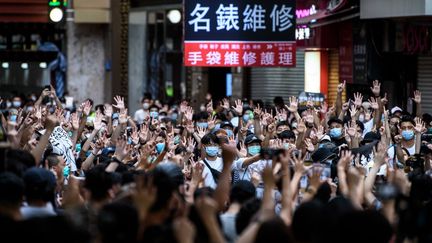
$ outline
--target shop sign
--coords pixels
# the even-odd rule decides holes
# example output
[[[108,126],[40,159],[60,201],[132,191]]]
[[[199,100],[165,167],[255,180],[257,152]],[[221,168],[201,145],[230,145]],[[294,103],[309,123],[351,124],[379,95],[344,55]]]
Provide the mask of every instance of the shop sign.
[[[255,0],[184,0],[185,17],[184,26],[185,31],[184,50],[184,65],[189,66],[211,66],[228,67],[232,66],[255,67],[265,67],[278,66],[291,67],[295,66],[296,60],[295,52],[296,48],[295,40],[296,26],[296,19],[295,0],[271,0],[267,1]]]
[[[296,36],[296,40],[306,40],[310,39],[311,35],[311,30],[308,26],[304,25],[300,25],[302,26],[297,26],[295,36]]]

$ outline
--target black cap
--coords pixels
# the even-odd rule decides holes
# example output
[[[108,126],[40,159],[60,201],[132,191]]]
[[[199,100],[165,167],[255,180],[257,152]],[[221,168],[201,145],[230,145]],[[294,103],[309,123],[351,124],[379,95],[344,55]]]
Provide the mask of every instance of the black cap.
[[[233,124],[229,121],[222,121],[220,125],[220,129],[221,128],[228,126],[232,128],[234,128]]]
[[[342,120],[336,117],[334,117],[330,119],[327,124],[328,124],[329,127],[332,123],[333,123],[335,122],[340,124],[343,125],[344,123]]]
[[[381,135],[379,133],[373,132],[370,132],[366,133],[361,143],[363,144],[371,142],[379,141],[381,139]]]
[[[262,140],[258,138],[258,137],[253,134],[251,134],[247,136],[245,140],[245,144],[247,145],[252,143],[255,142],[261,143],[262,141]]]
[[[333,159],[337,155],[331,151],[333,150],[326,148],[320,148],[314,152],[311,157],[314,162],[318,162],[320,163],[324,162],[329,159]]]

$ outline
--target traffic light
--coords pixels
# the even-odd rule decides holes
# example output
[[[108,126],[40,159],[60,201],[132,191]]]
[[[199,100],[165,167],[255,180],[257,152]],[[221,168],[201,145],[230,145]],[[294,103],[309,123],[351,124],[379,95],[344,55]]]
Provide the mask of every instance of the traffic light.
[[[62,22],[65,18],[65,8],[67,5],[67,0],[49,0],[48,5],[48,13],[49,21],[53,23],[58,23]]]

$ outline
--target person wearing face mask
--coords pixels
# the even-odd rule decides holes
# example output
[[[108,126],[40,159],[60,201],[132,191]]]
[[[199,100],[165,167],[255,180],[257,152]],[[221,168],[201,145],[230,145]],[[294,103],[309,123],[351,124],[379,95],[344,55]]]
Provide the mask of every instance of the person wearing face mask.
[[[150,111],[149,114],[152,119],[158,119],[159,117],[159,108],[156,106],[154,105],[150,107]]]
[[[295,136],[294,132],[293,132],[289,130],[286,130],[282,132],[278,135],[278,138],[282,140],[283,145],[285,149],[288,149],[292,147],[295,147],[296,136]]]
[[[347,142],[344,137],[343,126],[344,125],[343,121],[337,118],[333,118],[328,121],[329,130],[328,133],[331,139],[332,143],[333,143],[338,147],[345,144],[347,145]]]
[[[404,157],[416,154],[416,136],[421,136],[421,134],[416,134],[415,129],[414,130],[416,124],[412,118],[408,116],[403,116],[400,121],[400,125],[398,129],[400,135],[395,136],[394,139],[395,145],[389,148],[387,152],[390,160],[390,164],[394,164],[394,161],[400,168],[405,162]],[[405,154],[406,152],[407,150],[408,154]]]
[[[204,181],[205,185],[214,189],[217,187],[218,178],[223,168],[223,163],[222,158],[218,156],[219,152],[219,148],[218,139],[215,134],[211,133],[207,134],[201,139],[202,147],[205,153],[205,157],[199,162],[205,166],[202,173],[202,177],[205,178]]]
[[[252,177],[252,172],[261,173],[264,169],[268,161],[262,160],[260,152],[261,152],[261,146],[262,140],[257,137],[257,136],[253,134],[249,134],[245,140],[245,144],[247,148],[247,158],[241,158],[234,162],[234,169],[239,170],[239,175],[241,180],[246,180],[250,181]]]
[[[220,125],[220,128],[225,130],[226,132],[228,137],[230,137],[234,136],[234,131],[233,133],[234,128],[233,124],[231,122],[227,121],[223,121]]]
[[[20,108],[22,104],[21,99],[20,97],[14,97],[12,101],[12,107],[18,109],[16,108]]]
[[[141,104],[142,102],[142,108],[137,110],[134,115],[134,122],[135,120],[138,124],[142,124],[144,121],[149,115],[149,110],[151,101],[149,98],[145,97],[144,99],[143,97]]]

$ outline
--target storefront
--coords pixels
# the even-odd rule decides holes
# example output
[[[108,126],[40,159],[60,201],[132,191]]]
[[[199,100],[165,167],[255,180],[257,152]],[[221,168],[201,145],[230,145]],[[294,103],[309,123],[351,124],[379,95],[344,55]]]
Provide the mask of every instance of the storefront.
[[[55,76],[55,71],[52,70],[50,64],[58,58],[58,51],[64,50],[65,29],[60,26],[48,23],[48,6],[47,1],[31,1],[17,0],[12,2],[0,2],[0,22],[5,24],[0,24],[0,61],[0,96],[5,97],[9,97],[13,95],[24,95],[33,92],[39,92],[43,86],[52,84],[56,87]],[[64,92],[64,79],[63,83],[56,86],[58,93]],[[51,45],[43,45],[48,41]]]
[[[411,112],[414,111],[414,105],[411,99],[413,95],[414,90],[418,89],[422,91],[422,111],[432,113],[432,92],[431,75],[430,70],[432,70],[431,27],[430,23],[432,11],[424,6],[429,1],[391,1],[385,0],[381,1],[361,0],[361,18],[365,26],[367,38],[367,76],[369,80],[378,79],[383,83],[383,88],[389,95],[390,106],[398,105]],[[393,5],[391,9],[388,8],[389,4]]]

